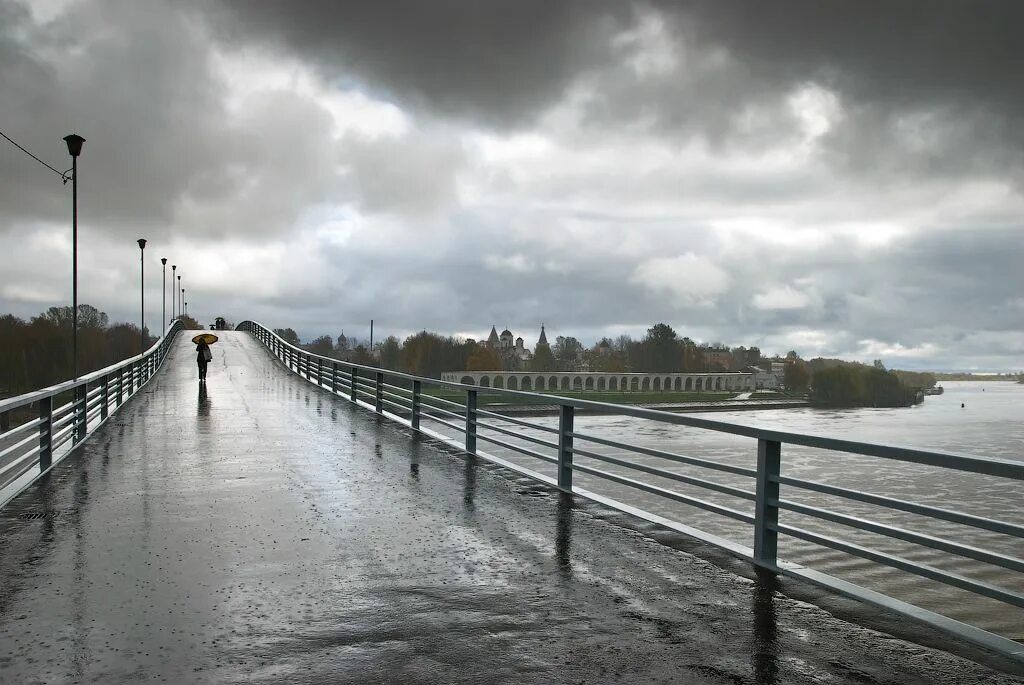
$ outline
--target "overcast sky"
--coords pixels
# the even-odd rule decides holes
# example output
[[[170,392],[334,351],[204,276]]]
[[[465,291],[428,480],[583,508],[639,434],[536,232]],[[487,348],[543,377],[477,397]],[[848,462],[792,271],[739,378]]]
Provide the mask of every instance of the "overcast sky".
[[[0,0],[0,130],[61,170],[71,164],[61,137],[75,131],[87,139],[80,162],[80,298],[120,320],[138,320],[139,237],[146,237],[147,322],[155,328],[160,317],[160,256],[179,266],[192,313],[205,323],[218,315],[296,329],[304,339],[341,332],[366,338],[371,317],[378,337],[426,330],[477,337],[507,325],[531,347],[543,322],[550,336],[574,335],[586,343],[627,332],[637,337],[659,320],[698,340],[871,361],[903,368],[1006,370],[1024,368],[1024,55],[1022,2],[659,2],[515,0],[352,3],[176,0]],[[70,185],[0,139],[0,311],[28,316],[70,300]]]

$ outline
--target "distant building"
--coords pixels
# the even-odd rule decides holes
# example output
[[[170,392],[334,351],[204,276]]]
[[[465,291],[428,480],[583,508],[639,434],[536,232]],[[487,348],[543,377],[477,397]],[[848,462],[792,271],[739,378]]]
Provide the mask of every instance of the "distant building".
[[[747,366],[742,370],[753,375],[755,389],[777,390],[781,383],[772,372],[757,366]]]
[[[732,354],[729,348],[716,348],[710,347],[703,350],[705,361],[709,369],[729,369],[732,363]]]
[[[507,370],[520,370],[525,368],[527,364],[532,358],[532,353],[526,348],[522,337],[513,338],[513,333],[508,329],[503,330],[500,335],[496,332],[496,327],[492,325],[492,329],[487,339],[486,345],[496,351],[502,359],[503,367]],[[540,340],[546,344],[546,337],[542,326]]]
[[[785,362],[781,361],[775,362],[774,360],[771,364],[771,372],[775,377],[779,386],[784,386],[785,376]]]

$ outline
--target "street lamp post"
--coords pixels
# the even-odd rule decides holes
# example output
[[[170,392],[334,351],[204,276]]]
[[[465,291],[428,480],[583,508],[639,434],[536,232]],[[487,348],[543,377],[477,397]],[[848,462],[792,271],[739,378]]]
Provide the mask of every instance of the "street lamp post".
[[[69,153],[72,158],[73,214],[73,300],[72,304],[73,328],[73,376],[77,381],[78,373],[78,356],[77,333],[78,306],[77,285],[77,157],[81,154],[82,146],[86,139],[76,134],[71,134],[64,137]]]
[[[180,317],[183,313],[183,308],[182,306],[183,300],[182,298],[183,288],[179,287],[181,286],[181,277],[179,274],[178,279],[178,306],[177,313]]]
[[[175,281],[176,265],[172,265],[172,320],[176,318],[176,294]]]
[[[187,316],[187,303],[184,298],[185,298],[185,290],[183,287],[181,290],[181,301],[183,305],[183,313],[186,318]]]
[[[187,311],[187,307],[188,305],[187,300],[184,304],[185,308],[185,314],[186,318],[188,316]]]
[[[137,240],[140,250],[140,354],[145,351],[145,341],[146,337],[145,332],[144,290],[144,250],[147,243],[147,239],[141,238]]]
[[[166,330],[167,323],[166,314],[166,268],[167,258],[161,258],[162,270],[162,311],[161,326],[164,332]],[[163,337],[163,331],[161,337]]]

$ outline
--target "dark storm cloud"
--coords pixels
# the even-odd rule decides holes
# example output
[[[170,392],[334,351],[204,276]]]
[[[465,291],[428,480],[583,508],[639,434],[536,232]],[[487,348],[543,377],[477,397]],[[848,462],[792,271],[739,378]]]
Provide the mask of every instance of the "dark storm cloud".
[[[532,119],[543,106],[560,98],[566,85],[579,72],[609,59],[608,41],[613,33],[627,26],[633,14],[628,4],[608,1],[500,0],[468,3],[457,0],[388,2],[334,2],[326,0],[292,3],[269,0],[222,0],[218,25],[229,39],[245,42],[255,39],[311,60],[327,75],[345,82],[356,78],[381,95],[402,101],[406,106],[424,105],[446,115],[464,116],[508,124]]]

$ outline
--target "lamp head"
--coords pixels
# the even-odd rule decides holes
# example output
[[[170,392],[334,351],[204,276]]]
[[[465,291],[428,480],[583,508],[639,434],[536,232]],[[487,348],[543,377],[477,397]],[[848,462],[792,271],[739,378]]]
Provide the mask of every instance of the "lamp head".
[[[161,258],[161,261],[162,265],[166,266],[167,260],[166,258]]]
[[[64,141],[66,142],[70,156],[75,157],[80,156],[82,148],[85,139],[77,134],[71,134],[64,137]]]
[[[145,247],[147,243],[147,239],[141,238],[137,240],[137,242],[140,248],[140,250],[144,250]]]

